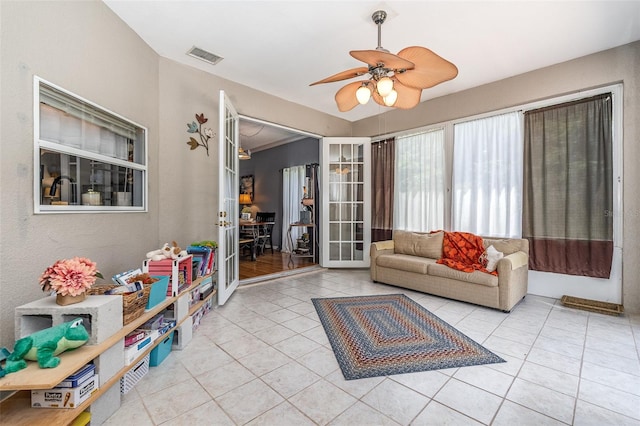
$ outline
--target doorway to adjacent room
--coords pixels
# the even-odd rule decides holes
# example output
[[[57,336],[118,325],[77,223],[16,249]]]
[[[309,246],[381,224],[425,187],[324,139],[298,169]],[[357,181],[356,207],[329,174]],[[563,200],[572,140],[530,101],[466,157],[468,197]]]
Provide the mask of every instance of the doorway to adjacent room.
[[[293,129],[247,117],[240,116],[240,144],[244,151],[249,153],[250,158],[239,162],[239,176],[251,176],[252,186],[250,204],[243,203],[242,210],[251,213],[251,218],[255,219],[259,212],[276,212],[271,241],[254,257],[244,250],[239,253],[239,277],[241,285],[307,272],[311,269],[320,268],[318,258],[291,256],[284,244],[288,227],[284,225],[283,216],[283,169],[302,164],[318,163],[320,137]]]

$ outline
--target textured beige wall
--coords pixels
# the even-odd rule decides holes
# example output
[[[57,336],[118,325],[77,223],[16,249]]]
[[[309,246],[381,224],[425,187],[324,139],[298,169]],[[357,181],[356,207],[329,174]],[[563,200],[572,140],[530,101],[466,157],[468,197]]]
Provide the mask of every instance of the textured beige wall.
[[[371,136],[422,127],[427,125],[489,112],[557,96],[622,82],[624,86],[623,147],[623,225],[624,229],[623,256],[623,303],[627,312],[640,312],[640,261],[640,192],[637,188],[640,178],[640,120],[640,41],[630,44],[468,90],[422,103],[414,109],[407,111],[396,110],[354,123],[353,136]]]
[[[37,75],[149,128],[149,148],[151,187],[157,183],[158,158],[158,66],[157,55],[101,2],[23,2],[1,1],[0,5],[2,54],[1,58],[0,221],[0,346],[12,347],[14,336],[14,307],[44,296],[38,285],[39,274],[57,259],[81,255],[92,258],[106,277],[142,262],[141,255],[148,247],[148,240],[157,241],[158,229],[157,194],[150,193],[150,212],[145,214],[73,214],[33,215],[33,76]]]

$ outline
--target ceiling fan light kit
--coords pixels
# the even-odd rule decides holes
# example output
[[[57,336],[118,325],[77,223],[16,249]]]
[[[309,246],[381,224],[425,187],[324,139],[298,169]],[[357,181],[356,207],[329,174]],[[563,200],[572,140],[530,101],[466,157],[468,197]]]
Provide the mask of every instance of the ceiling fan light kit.
[[[455,65],[426,48],[418,46],[407,47],[395,55],[381,46],[381,26],[387,16],[386,11],[378,10],[372,14],[372,20],[378,27],[378,47],[374,50],[349,51],[350,55],[356,59],[366,63],[369,67],[359,67],[344,71],[310,84],[312,85],[327,83],[345,80],[369,74],[369,79],[350,83],[338,90],[335,96],[336,104],[341,112],[349,111],[359,104],[364,105],[372,98],[380,105],[402,109],[410,109],[416,106],[420,101],[422,90],[452,79],[457,76],[458,70]]]
[[[357,90],[356,93],[356,97],[359,103],[363,105],[367,103],[371,97],[371,91],[368,86],[367,83],[363,83]]]

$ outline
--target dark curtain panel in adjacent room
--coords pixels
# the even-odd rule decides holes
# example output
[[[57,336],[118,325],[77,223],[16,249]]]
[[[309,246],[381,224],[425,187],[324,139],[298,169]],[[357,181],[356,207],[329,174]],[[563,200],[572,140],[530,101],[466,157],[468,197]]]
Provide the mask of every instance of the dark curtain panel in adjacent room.
[[[391,138],[386,140],[372,143],[372,236],[371,242],[389,240],[392,238],[393,223],[394,189],[395,147],[395,139]]]
[[[312,209],[312,216],[317,230],[317,234],[320,235],[319,225],[321,222],[319,214],[321,203],[321,195],[319,185],[318,173],[319,163],[305,164],[305,173],[306,177],[309,181],[311,188],[307,188],[314,199],[314,205],[309,207]],[[319,241],[313,241],[310,243],[315,245],[314,255],[314,262],[319,263]],[[313,233],[309,236],[312,237]]]
[[[613,253],[612,111],[611,94],[605,94],[590,98],[525,112],[524,192],[523,197],[523,237],[530,240],[530,270],[603,278],[609,278]]]

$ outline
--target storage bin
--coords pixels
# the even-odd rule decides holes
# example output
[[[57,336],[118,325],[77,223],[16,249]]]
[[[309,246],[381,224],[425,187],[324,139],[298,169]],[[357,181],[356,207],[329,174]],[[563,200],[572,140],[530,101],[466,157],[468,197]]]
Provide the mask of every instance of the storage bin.
[[[149,285],[151,287],[147,303],[145,309],[148,310],[152,308],[160,303],[165,300],[169,282],[169,276],[152,276],[159,280]]]
[[[148,259],[143,260],[143,271],[155,276],[170,276],[170,280],[166,294],[168,297],[177,296],[180,291],[191,285],[193,268],[192,267],[192,255],[188,255],[178,259],[166,259],[155,261]]]
[[[123,306],[123,325],[127,325],[139,317],[144,313],[150,293],[151,286],[146,286],[141,290],[130,293],[121,294]],[[87,294],[94,295],[102,295],[107,291],[121,286],[117,285],[98,285],[90,288],[87,292]]]
[[[161,364],[171,351],[172,347],[174,331],[172,331],[166,336],[161,336],[162,342],[151,351],[150,356],[150,366],[155,367]]]
[[[135,366],[125,373],[125,374],[120,380],[120,389],[122,394],[126,394],[147,374],[149,370],[150,356],[146,355],[142,360],[138,362]]]

